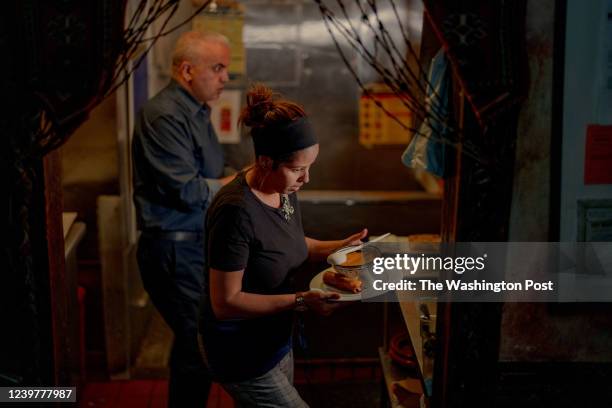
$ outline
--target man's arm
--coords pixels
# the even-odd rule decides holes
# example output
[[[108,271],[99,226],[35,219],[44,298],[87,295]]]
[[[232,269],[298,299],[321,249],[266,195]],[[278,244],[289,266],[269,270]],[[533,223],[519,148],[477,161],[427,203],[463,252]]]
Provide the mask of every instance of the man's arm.
[[[151,182],[156,184],[163,194],[167,196],[180,207],[191,208],[205,205],[223,185],[230,181],[233,176],[216,179],[201,177],[199,170],[199,166],[194,154],[191,138],[179,123],[168,117],[162,117],[157,118],[151,123],[146,124],[147,128],[141,140],[144,158],[154,178]]]

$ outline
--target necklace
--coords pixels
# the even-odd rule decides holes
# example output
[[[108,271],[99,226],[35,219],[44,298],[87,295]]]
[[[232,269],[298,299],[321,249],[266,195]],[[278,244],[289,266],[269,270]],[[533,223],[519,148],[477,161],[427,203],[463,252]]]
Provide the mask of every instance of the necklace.
[[[291,204],[289,198],[287,194],[280,194],[281,204],[281,212],[286,221],[290,221],[295,211],[293,206]]]
[[[280,198],[280,211],[284,219],[288,222],[290,221],[295,211],[294,207],[291,204],[289,198],[287,194],[279,194]],[[252,168],[245,171],[245,180],[247,185],[250,188],[246,175]],[[262,200],[258,198],[258,201],[262,206],[263,204]],[[255,192],[251,192],[256,196]]]

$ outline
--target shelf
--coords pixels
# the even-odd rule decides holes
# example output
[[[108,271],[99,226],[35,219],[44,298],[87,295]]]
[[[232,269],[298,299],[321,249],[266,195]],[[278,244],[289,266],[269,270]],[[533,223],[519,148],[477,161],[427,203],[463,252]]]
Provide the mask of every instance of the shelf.
[[[427,358],[424,362],[423,349],[423,339],[421,335],[421,311],[419,306],[422,304],[426,305],[430,315],[430,330],[435,331],[437,307],[436,299],[428,292],[411,291],[407,292],[399,290],[395,292],[417,361],[417,371],[404,369],[394,364],[384,348],[379,348],[379,353],[386,385],[392,407],[405,407],[398,402],[393,389],[395,384],[401,384],[412,391],[421,393],[415,405],[413,396],[407,398],[412,400],[407,406],[411,407],[428,406],[431,394],[433,371],[433,359]],[[439,276],[439,271],[418,271],[416,275],[404,276],[404,279],[428,279],[437,280]],[[390,236],[383,242],[391,242],[403,246],[409,247],[409,237],[402,237]],[[388,311],[385,311],[385,326],[388,326]],[[389,342],[387,333],[385,344]],[[404,251],[397,251],[397,253],[406,252],[404,247]]]
[[[440,196],[435,194],[421,191],[392,191],[370,190],[305,190],[300,192],[299,198],[300,202],[323,203],[332,203],[352,205],[355,203],[379,203],[402,202],[408,202],[422,200],[440,201]]]
[[[387,352],[381,346],[378,350],[387,393],[389,397],[391,408],[415,408],[423,405],[421,397],[423,393],[421,382],[418,378],[414,378],[414,371],[400,367],[393,363]],[[400,402],[393,389],[398,386],[403,388],[404,397]]]
[[[430,383],[433,376],[433,358],[425,363],[423,359],[423,343],[421,335],[419,303],[424,303],[428,307],[432,320],[432,327],[435,331],[436,302],[431,300],[419,302],[411,301],[402,301],[400,293],[398,293],[398,298],[400,307],[414,350],[418,362],[419,372],[424,384]],[[431,391],[429,388],[427,395],[430,396]]]

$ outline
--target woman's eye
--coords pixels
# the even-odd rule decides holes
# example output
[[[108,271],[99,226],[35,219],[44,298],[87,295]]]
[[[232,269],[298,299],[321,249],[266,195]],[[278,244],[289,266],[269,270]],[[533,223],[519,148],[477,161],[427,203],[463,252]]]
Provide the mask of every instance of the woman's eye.
[[[294,174],[295,173],[299,173],[303,171],[303,169],[293,169]]]

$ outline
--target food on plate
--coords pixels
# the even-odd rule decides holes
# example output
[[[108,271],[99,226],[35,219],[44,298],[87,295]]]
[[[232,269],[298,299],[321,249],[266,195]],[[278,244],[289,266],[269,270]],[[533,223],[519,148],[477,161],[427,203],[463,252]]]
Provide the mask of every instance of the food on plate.
[[[361,292],[363,284],[361,280],[354,278],[349,278],[342,274],[337,272],[331,271],[326,271],[323,275],[323,281],[326,285],[345,291],[353,293],[357,293]]]
[[[346,261],[340,264],[340,266],[346,267],[350,267],[359,266],[363,265],[365,262],[362,251],[354,251],[356,252],[351,252],[347,254],[346,255]]]

